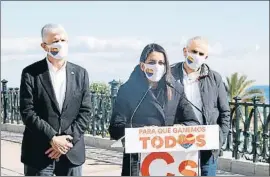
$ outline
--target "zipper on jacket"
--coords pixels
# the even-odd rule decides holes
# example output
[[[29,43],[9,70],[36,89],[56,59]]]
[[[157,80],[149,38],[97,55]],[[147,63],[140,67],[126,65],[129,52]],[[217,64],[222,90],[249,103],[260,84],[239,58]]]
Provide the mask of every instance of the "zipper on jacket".
[[[206,125],[209,125],[209,123],[207,119],[207,118],[204,113],[205,111],[204,112],[204,107],[205,107],[203,98],[202,93],[202,82],[203,81],[199,80],[200,88],[200,95],[203,106],[202,107],[202,114],[203,118],[205,121]]]

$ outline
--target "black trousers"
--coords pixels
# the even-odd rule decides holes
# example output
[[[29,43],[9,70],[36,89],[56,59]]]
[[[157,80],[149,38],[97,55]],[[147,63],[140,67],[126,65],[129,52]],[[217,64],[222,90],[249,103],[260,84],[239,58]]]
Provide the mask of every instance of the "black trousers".
[[[121,176],[139,176],[140,168],[140,162],[139,155],[137,153],[129,154],[124,153],[123,158],[122,167],[122,171]]]
[[[24,167],[24,172],[25,176],[54,176],[54,174],[57,176],[82,176],[82,165],[78,166],[75,166],[71,164],[65,156],[62,156],[58,161],[54,160],[52,164],[50,164],[45,168],[40,170],[33,167],[29,166],[25,164]]]

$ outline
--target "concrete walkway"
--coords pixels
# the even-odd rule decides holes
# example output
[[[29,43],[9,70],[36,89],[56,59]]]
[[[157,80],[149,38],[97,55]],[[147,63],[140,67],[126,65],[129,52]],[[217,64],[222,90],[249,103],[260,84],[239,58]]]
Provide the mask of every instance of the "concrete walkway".
[[[23,165],[20,161],[20,151],[21,145],[18,143],[11,142],[9,141],[1,140],[1,176],[23,176]],[[99,161],[98,160],[90,159],[88,158],[83,166],[83,174],[86,176],[110,176],[108,175],[115,176],[120,176],[121,170],[121,166]]]
[[[87,146],[86,149],[87,159],[83,167],[83,176],[120,176],[121,172],[122,154],[118,152],[95,148]],[[23,176],[23,164],[20,162],[21,144],[22,135],[14,133],[1,131],[1,176]],[[237,175],[221,171],[218,171],[218,176],[239,176]]]

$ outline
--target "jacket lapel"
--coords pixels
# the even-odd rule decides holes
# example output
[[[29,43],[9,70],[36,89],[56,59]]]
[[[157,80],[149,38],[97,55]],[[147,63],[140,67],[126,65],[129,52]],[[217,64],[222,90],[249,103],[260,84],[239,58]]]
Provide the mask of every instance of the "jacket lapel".
[[[181,63],[176,64],[171,71],[174,79],[178,82],[183,85],[183,69],[182,71],[183,66],[183,62],[179,62]]]
[[[177,69],[179,77],[180,82],[183,86],[184,85],[183,82],[184,73],[183,72],[184,63],[182,63],[184,62],[180,63],[179,68]]]
[[[64,102],[63,104],[62,113],[67,109],[68,103],[69,103],[71,98],[72,98],[74,91],[75,76],[75,72],[72,70],[74,70],[72,66],[69,62],[67,62],[66,71],[66,92]]]
[[[39,75],[39,77],[43,86],[48,94],[50,98],[56,107],[57,107],[58,113],[60,113],[59,108],[58,102],[57,102],[55,94],[52,83],[48,67],[46,59],[43,60],[43,65],[44,71],[43,73]]]

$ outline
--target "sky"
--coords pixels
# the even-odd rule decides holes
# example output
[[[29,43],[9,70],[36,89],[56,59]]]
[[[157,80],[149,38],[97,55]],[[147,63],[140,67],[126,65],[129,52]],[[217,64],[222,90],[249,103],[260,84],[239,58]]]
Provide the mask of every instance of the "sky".
[[[139,62],[139,58],[143,49],[147,44],[155,42],[163,46],[168,53],[170,64],[176,63],[184,60],[182,49],[186,44],[187,40],[195,36],[202,36],[208,39],[210,48],[207,64],[214,70],[220,73],[224,79],[235,72],[247,75],[248,79],[256,80],[256,85],[269,85],[269,1],[248,1],[242,2],[226,1],[222,2],[204,1],[200,2],[154,1],[145,2],[141,1],[116,1],[112,2],[84,1],[43,1],[1,2],[1,79],[7,79],[9,87],[19,87],[22,69],[30,64],[43,59],[47,55],[40,46],[41,42],[41,28],[48,23],[58,23],[63,25],[69,36],[69,53],[68,60],[87,69],[91,82],[107,82],[120,79],[124,81],[129,77],[133,69]]]

